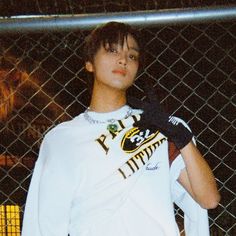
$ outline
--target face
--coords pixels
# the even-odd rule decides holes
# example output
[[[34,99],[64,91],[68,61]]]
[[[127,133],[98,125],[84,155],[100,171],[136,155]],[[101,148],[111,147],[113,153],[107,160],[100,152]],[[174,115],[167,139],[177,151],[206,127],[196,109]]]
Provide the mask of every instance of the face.
[[[86,69],[94,74],[94,89],[113,89],[123,91],[127,90],[133,83],[135,79],[138,70],[139,62],[139,49],[137,43],[131,35],[128,35],[127,40],[124,40],[124,45],[118,44],[112,44],[110,48],[108,44],[104,46],[106,47],[101,46],[97,52],[94,58],[93,62],[86,62]]]

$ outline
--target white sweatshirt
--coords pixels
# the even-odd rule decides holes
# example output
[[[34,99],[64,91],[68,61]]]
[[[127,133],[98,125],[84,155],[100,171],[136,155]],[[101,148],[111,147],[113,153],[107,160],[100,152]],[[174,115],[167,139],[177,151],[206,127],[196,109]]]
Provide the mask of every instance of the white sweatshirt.
[[[133,110],[133,115],[123,119],[129,108],[125,106],[113,112],[103,113],[89,112],[89,116],[104,123],[96,123],[92,124],[85,119],[84,113],[70,121],[62,123],[50,131],[45,137],[42,143],[38,159],[36,163],[28,194],[24,217],[22,236],[80,236],[141,236],[145,235],[152,236],[179,236],[179,231],[175,219],[172,198],[180,199],[180,194],[175,194],[177,179],[181,170],[185,167],[181,155],[174,159],[170,167],[168,152],[168,142],[166,137],[157,130],[153,133],[148,130],[141,130],[133,125],[135,119],[139,119],[140,110]],[[117,119],[118,130],[114,133],[107,130],[107,120],[111,118]]]

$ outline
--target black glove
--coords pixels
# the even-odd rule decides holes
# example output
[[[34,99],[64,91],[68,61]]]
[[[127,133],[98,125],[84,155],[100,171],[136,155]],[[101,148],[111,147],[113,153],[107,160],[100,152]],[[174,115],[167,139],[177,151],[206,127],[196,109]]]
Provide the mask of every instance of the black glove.
[[[148,89],[147,97],[149,101],[145,102],[137,99],[133,97],[127,97],[127,101],[130,106],[134,108],[142,109],[144,111],[141,115],[141,119],[133,124],[143,129],[153,129],[153,128],[157,129],[169,139],[169,141],[174,142],[177,148],[181,149],[189,143],[192,139],[193,135],[183,124],[173,117],[162,111],[160,104],[153,90],[154,89]]]

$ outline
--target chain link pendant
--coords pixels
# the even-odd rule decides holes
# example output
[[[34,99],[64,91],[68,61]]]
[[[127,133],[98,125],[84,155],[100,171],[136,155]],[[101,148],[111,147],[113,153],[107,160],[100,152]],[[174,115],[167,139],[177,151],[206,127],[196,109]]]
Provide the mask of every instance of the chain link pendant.
[[[118,125],[116,124],[108,124],[107,126],[107,130],[109,130],[109,131],[114,133],[115,132],[118,130]]]

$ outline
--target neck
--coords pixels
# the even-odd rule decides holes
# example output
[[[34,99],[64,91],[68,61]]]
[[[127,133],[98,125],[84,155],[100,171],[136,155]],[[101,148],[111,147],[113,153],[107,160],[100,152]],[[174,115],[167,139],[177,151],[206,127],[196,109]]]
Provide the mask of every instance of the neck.
[[[125,91],[118,91],[108,92],[104,91],[100,92],[96,91],[93,91],[93,92],[90,104],[90,109],[96,112],[109,112],[114,111],[120,108],[126,104],[126,95]]]

